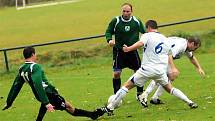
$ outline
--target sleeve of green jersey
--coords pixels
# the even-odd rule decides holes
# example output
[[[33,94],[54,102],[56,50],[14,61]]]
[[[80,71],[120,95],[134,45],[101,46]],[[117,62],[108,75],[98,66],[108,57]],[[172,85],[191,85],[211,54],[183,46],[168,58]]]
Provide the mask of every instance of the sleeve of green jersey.
[[[140,26],[139,27],[140,31],[142,34],[146,33],[146,29],[141,20],[139,20]]]
[[[41,66],[37,64],[36,63],[33,67],[32,78],[34,85],[36,91],[40,101],[42,102],[40,103],[46,104],[50,103],[49,102],[48,98],[44,89],[42,85],[42,80],[43,82],[42,78],[44,76],[41,74],[43,74]]]
[[[21,79],[19,74],[18,74],[15,79],[9,93],[7,99],[7,105],[10,106],[11,106],[13,102],[17,96],[21,89],[24,83],[25,82]]]
[[[45,75],[44,71],[42,69],[42,79],[46,84],[51,85],[48,81],[47,77]]]
[[[117,19],[116,18],[112,19],[112,20],[109,24],[107,30],[106,28],[105,36],[108,43],[112,38],[113,33],[114,34],[115,23],[116,25]]]

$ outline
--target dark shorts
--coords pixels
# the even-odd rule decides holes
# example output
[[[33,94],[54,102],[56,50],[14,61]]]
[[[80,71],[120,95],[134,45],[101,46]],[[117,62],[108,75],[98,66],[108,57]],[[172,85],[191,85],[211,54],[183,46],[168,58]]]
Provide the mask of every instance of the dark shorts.
[[[113,71],[120,71],[124,68],[128,68],[134,70],[134,71],[138,70],[141,66],[141,61],[139,56],[137,50],[129,52],[126,52],[126,53],[121,50],[114,48],[113,49]]]
[[[66,108],[65,103],[65,99],[57,93],[47,93],[48,98],[50,103],[53,105],[55,110],[65,110]]]

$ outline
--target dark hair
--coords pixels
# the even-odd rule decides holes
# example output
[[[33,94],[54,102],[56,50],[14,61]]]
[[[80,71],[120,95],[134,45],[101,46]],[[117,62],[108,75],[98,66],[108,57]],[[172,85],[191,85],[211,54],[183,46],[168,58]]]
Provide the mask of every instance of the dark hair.
[[[128,5],[131,9],[132,12],[133,10],[132,5],[129,3],[124,3],[124,4],[123,3],[121,7],[122,7],[126,5]]]
[[[200,37],[194,36],[190,36],[187,38],[188,42],[192,43],[190,42],[194,42],[194,45],[200,47],[201,46],[201,42],[199,38]]]
[[[155,20],[148,20],[145,24],[146,28],[151,27],[149,28],[156,29],[158,28],[157,23]]]
[[[30,58],[34,53],[35,55],[35,49],[32,47],[26,47],[23,51],[23,55],[25,59]]]

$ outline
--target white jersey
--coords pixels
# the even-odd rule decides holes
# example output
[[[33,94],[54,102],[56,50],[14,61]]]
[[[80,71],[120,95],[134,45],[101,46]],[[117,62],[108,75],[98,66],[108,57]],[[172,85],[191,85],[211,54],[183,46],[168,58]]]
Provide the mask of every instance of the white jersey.
[[[171,52],[171,47],[167,40],[167,38],[163,35],[159,33],[155,32],[148,32],[150,33],[146,33],[141,36],[140,41],[142,41],[144,44],[143,52],[142,65],[141,64],[142,69],[149,70],[154,72],[154,74],[159,74],[166,73],[167,68],[168,64],[168,56]]]
[[[186,51],[187,47],[187,40],[183,38],[177,37],[168,37],[167,39],[168,41],[171,45],[171,47],[173,59],[178,59],[184,54],[186,54],[188,58],[192,58],[193,57],[193,53],[191,52]]]

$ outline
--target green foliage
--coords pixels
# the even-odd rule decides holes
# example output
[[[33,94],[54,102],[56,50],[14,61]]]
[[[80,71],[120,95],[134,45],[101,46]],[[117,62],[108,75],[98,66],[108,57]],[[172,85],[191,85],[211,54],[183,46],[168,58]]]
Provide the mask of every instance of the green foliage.
[[[215,38],[215,30],[212,30],[208,33],[204,34],[201,36],[202,42],[201,50],[204,52],[213,53],[215,52],[215,46],[214,42]]]
[[[0,7],[10,6],[14,6],[15,4],[15,0],[0,0]]]
[[[176,32],[170,35],[171,36],[175,36],[179,37],[186,38],[190,36],[191,36],[191,34],[183,31],[176,31]]]

